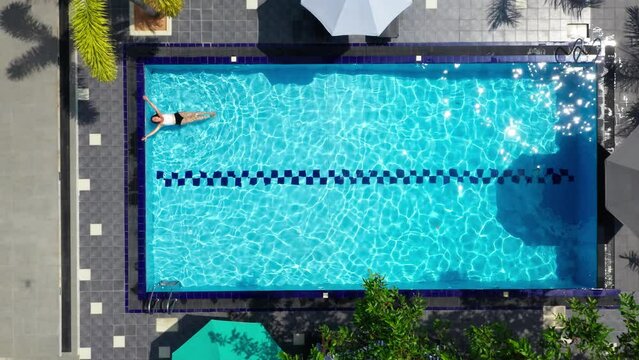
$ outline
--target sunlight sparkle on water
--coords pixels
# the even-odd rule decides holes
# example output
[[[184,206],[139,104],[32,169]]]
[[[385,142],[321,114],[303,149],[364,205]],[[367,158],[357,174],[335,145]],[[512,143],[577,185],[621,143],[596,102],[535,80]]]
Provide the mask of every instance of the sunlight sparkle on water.
[[[505,134],[509,137],[514,138],[518,136],[518,128],[513,119],[511,117],[510,121],[510,125],[505,128]]]

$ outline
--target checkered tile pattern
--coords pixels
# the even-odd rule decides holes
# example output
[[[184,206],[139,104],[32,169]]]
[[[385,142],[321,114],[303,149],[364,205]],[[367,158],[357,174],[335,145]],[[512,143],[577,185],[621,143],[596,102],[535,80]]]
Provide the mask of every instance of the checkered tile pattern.
[[[533,184],[560,184],[565,181],[573,182],[575,178],[567,169],[546,168],[545,170],[508,169],[500,171],[496,169],[477,169],[472,171],[453,169],[444,170],[440,169],[436,170],[425,169],[417,170],[349,170],[345,169],[337,170],[298,170],[220,171],[207,172],[190,170],[182,172],[174,172],[156,171],[156,179],[162,181],[165,187],[192,185],[197,186],[210,186],[235,187],[276,184],[281,185],[321,185],[334,184],[338,185],[353,184],[368,185],[377,184],[381,185],[388,184],[444,184],[455,183],[488,184],[496,181],[499,185],[507,182]]]

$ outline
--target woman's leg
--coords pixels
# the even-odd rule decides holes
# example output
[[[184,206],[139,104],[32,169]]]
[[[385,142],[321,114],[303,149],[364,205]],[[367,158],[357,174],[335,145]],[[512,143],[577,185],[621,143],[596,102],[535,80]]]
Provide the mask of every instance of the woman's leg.
[[[182,125],[187,124],[192,122],[214,117],[216,115],[215,112],[179,112],[179,113],[183,118],[182,122],[181,123]]]

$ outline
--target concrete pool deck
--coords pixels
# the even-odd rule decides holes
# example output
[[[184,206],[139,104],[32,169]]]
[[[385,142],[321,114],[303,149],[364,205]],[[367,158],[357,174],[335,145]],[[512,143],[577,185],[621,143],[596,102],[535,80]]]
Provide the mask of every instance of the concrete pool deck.
[[[73,358],[68,354],[60,356],[62,337],[70,341],[71,334],[64,336],[61,326],[61,307],[60,289],[61,279],[60,198],[58,174],[59,100],[59,78],[57,62],[59,33],[57,3],[48,1],[4,3],[0,8],[0,44],[3,49],[0,59],[0,100],[2,104],[0,140],[3,149],[0,155],[0,179],[3,184],[0,197],[0,286],[3,290],[3,303],[0,309],[0,359],[36,359]],[[30,18],[36,21],[26,24],[24,20]],[[65,325],[64,332],[71,331]]]
[[[2,279],[5,289],[12,289],[7,303],[0,311],[0,319],[5,326],[0,331],[0,358],[27,359],[49,359],[58,357],[60,345],[59,278],[60,259],[57,152],[58,80],[54,46],[49,43],[48,60],[17,81],[3,71],[0,99],[11,104],[0,118],[4,131],[0,132],[0,143],[8,146],[0,157],[0,165],[8,170],[0,175],[6,184],[0,195],[1,226],[0,253],[5,257],[0,266],[7,276]],[[190,314],[131,314],[124,311],[124,264],[122,83],[122,73],[112,84],[100,84],[88,78],[82,68],[79,74],[79,88],[89,88],[89,101],[79,101],[77,125],[78,137],[78,181],[90,190],[79,192],[79,344],[74,344],[74,354],[63,354],[67,358],[98,359],[157,359],[175,348],[184,336],[171,331],[177,327],[186,332],[196,330],[200,323]],[[168,37],[132,39],[128,37],[128,1],[119,0],[108,3],[117,40],[127,42],[302,43],[324,39],[321,30],[294,0],[261,0],[259,10],[247,10],[243,0],[186,0],[184,9],[174,21],[174,34]],[[489,32],[483,15],[488,1],[452,0],[440,1],[438,10],[427,10],[423,0],[416,1],[400,18],[400,36],[394,42],[489,42],[511,41],[536,43],[552,40],[565,40],[564,30],[571,17],[543,6],[543,0],[529,0],[520,27]],[[198,314],[233,319],[263,321],[287,349],[292,347],[293,332],[311,332],[321,322],[336,324],[350,320],[350,311],[318,311],[294,312],[272,311]],[[538,306],[527,310],[471,310],[443,311],[436,313],[461,325],[469,321],[504,320],[523,333],[541,327],[543,310]],[[636,1],[608,1],[602,9],[584,12],[583,20],[621,38],[626,6]],[[36,43],[21,41],[0,27],[0,44],[4,49],[0,62],[5,70]],[[618,257],[615,266],[615,284],[623,291],[639,291],[639,274]],[[32,1],[32,16],[51,27],[51,36],[58,36],[56,2]],[[639,238],[621,226],[615,237],[614,244],[617,255],[639,250]],[[614,310],[601,310],[607,323],[619,328],[619,320]],[[353,37],[350,41],[364,41],[362,37]]]

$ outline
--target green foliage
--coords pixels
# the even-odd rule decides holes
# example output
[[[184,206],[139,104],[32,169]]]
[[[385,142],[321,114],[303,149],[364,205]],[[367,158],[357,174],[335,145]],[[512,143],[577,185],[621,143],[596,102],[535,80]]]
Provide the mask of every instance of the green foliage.
[[[487,360],[512,358],[513,354],[512,344],[509,340],[512,338],[512,334],[507,330],[503,324],[497,323],[492,323],[477,327],[472,325],[466,332],[469,343],[470,353],[470,358],[480,360]]]
[[[371,275],[364,283],[366,295],[357,305],[354,315],[354,325],[356,330],[353,335],[353,342],[365,359],[372,358],[391,358],[404,359],[417,358],[420,354],[420,342],[416,330],[424,309],[424,301],[420,298],[414,298],[410,301],[404,296],[400,295],[397,289],[388,289],[383,278],[379,275]]]
[[[563,333],[565,337],[571,339],[575,347],[582,353],[595,360],[600,359],[611,359],[612,354],[615,352],[612,344],[608,341],[608,337],[613,330],[599,322],[599,313],[597,309],[597,301],[589,297],[585,302],[581,302],[576,299],[571,299],[569,303],[573,313],[571,317],[567,319],[562,316],[559,321],[564,325]]]
[[[279,354],[278,352],[278,359],[281,360],[302,360],[302,357],[298,355],[290,355],[284,352],[280,352]]]
[[[619,352],[622,358],[627,359],[639,359],[639,305],[636,303],[632,294],[620,294],[620,312],[627,330],[619,336]]]
[[[109,82],[115,80],[117,73],[115,50],[110,35],[109,22],[106,9],[107,0],[71,0],[70,7],[70,23],[75,47],[90,70],[91,76],[102,82]],[[161,14],[174,17],[182,10],[183,0],[144,0]]]
[[[75,46],[82,58],[89,68],[92,76],[100,81],[109,82],[115,80],[117,74],[116,59],[114,48],[109,36],[109,24],[106,12],[106,1],[102,0],[72,0],[70,4],[70,25],[73,35]]]
[[[397,289],[388,289],[382,276],[372,273],[369,278],[364,281],[365,297],[357,302],[352,327],[341,327],[335,331],[323,325],[320,329],[322,337],[322,351],[333,356],[337,360],[346,359],[350,360],[385,359],[422,359],[429,350],[430,341],[418,334],[418,325],[424,309],[424,301],[420,298],[408,299],[399,293]],[[316,356],[319,350],[312,354]]]
[[[435,319],[429,327],[423,330],[423,332],[427,338],[426,345],[426,352],[436,358],[443,360],[453,360],[462,359],[458,349],[458,345],[454,343],[449,333],[449,323],[438,319]]]
[[[145,4],[146,3],[159,12],[168,16],[173,17],[177,16],[181,10],[183,6],[183,0],[145,0]]]
[[[541,355],[537,354],[528,340],[524,338],[525,339],[516,339],[518,340],[510,339],[508,341],[509,351],[511,354],[512,358],[516,359],[537,360],[541,360],[546,359]]]
[[[609,340],[612,330],[601,323],[596,300],[588,298],[584,302],[573,298],[569,302],[572,314],[569,318],[558,316],[559,327],[544,329],[538,343],[531,343],[528,339],[515,337],[502,323],[490,323],[479,326],[472,326],[465,332],[467,349],[455,343],[451,337],[446,323],[436,319],[427,327],[419,328],[425,302],[420,298],[407,298],[399,293],[397,289],[388,289],[382,276],[373,274],[364,281],[365,297],[357,302],[352,325],[333,329],[323,324],[319,329],[321,336],[321,344],[311,350],[308,360],[324,360],[328,354],[335,360],[401,360],[416,359],[458,360],[462,359],[483,360],[569,360],[573,359],[614,360],[639,359],[639,306],[632,295],[624,294],[620,296],[620,309],[627,331],[618,337],[619,345],[616,349]],[[280,360],[303,360],[298,356],[292,356],[281,353]]]
[[[562,331],[554,328],[550,328],[543,331],[539,348],[542,349],[541,359],[568,360],[572,358],[572,354],[571,349],[562,338]]]

